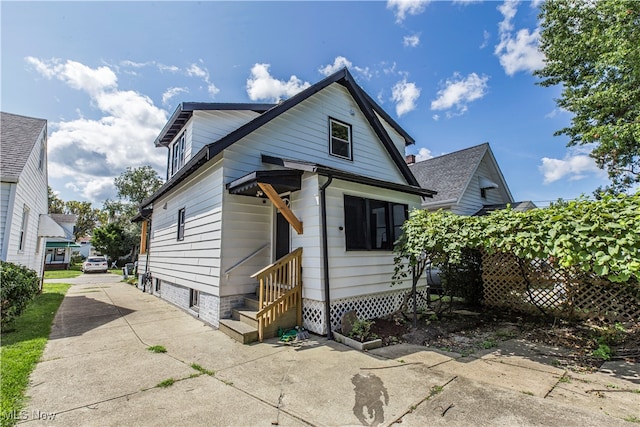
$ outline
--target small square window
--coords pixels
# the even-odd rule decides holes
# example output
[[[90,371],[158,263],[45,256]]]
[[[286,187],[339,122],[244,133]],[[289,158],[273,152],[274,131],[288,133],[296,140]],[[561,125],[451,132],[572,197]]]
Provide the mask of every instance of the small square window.
[[[177,232],[177,240],[180,241],[184,240],[185,224],[185,208],[183,208],[178,211]]]
[[[338,121],[334,119],[330,119],[330,154],[334,156],[350,160],[352,160],[352,149],[351,126],[347,124]]]

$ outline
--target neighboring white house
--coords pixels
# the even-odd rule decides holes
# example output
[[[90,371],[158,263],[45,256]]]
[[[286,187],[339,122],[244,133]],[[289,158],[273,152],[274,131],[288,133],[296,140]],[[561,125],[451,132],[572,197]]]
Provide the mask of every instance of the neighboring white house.
[[[431,197],[435,192],[421,188],[405,162],[404,148],[415,141],[356,84],[351,74],[345,68],[279,104],[242,104],[184,103],[179,106],[155,141],[155,146],[168,148],[167,182],[143,204],[139,220],[144,220],[138,271],[143,279],[147,273],[154,279],[150,291],[216,326],[229,325],[233,309],[244,304],[244,295],[255,293],[259,281],[251,276],[285,256],[286,264],[276,263],[266,274],[263,303],[259,310],[285,310],[287,293],[302,282],[302,326],[317,333],[326,333],[329,322],[334,329],[345,311],[356,310],[363,319],[383,316],[397,309],[411,281],[391,288],[394,267],[392,246],[410,209],[420,207],[424,197]]]
[[[75,238],[74,233],[77,217],[76,215],[68,214],[50,214],[49,216],[57,223],[61,226],[65,233],[65,236],[60,238],[47,239],[46,245],[45,264],[45,270],[53,270],[68,269],[70,265],[73,252],[79,252],[81,245],[74,242]]]
[[[434,211],[440,209],[447,210],[460,215],[482,215],[492,210],[505,208],[507,204],[517,210],[526,210],[536,207],[532,202],[515,202],[488,142],[479,145],[416,163],[414,155],[407,156],[407,162],[412,172],[422,187],[437,191],[433,198],[423,200],[422,205],[424,209]]]
[[[44,245],[46,237],[63,237],[64,233],[60,226],[48,216],[47,141],[47,120],[28,117],[2,112],[0,116],[0,169],[1,182],[0,203],[0,260],[23,265],[34,270],[42,277],[44,257],[45,253]]]

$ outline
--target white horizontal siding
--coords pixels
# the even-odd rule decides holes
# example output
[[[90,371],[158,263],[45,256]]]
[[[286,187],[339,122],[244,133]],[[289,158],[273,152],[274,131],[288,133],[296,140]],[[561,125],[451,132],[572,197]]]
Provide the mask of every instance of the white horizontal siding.
[[[222,285],[220,295],[225,296],[236,295],[255,292],[257,281],[250,276],[271,263],[270,247],[264,249],[254,256],[239,265],[227,274],[225,274],[229,269],[245,259],[262,246],[271,242],[271,226],[273,210],[271,204],[268,200],[246,196],[229,194],[225,189],[224,196],[224,207],[222,237],[222,253],[221,270],[223,274],[221,281]]]
[[[13,215],[13,205],[11,202],[11,195],[15,190],[15,183],[2,182],[0,190],[0,259],[6,261],[6,256],[9,234],[10,236],[10,229],[11,221],[6,219]]]
[[[40,215],[48,213],[47,175],[46,160],[43,169],[39,168],[41,144],[46,143],[46,129],[44,129],[34,146],[27,160],[16,185],[15,197],[13,203],[13,216],[6,219],[8,227],[7,233],[3,237],[9,239],[7,247],[6,261],[26,266],[36,271],[41,277],[44,257],[44,239],[38,239],[38,229]],[[20,252],[19,247],[23,211],[25,206],[29,208],[29,215],[24,248]]]
[[[479,211],[485,205],[509,203],[513,201],[509,199],[508,194],[504,188],[490,189],[486,191],[486,198],[482,198],[480,189],[479,178],[483,177],[501,186],[502,181],[498,173],[490,161],[489,155],[485,154],[470,182],[459,203],[452,210],[454,213],[462,215],[472,215]]]
[[[392,277],[394,269],[393,256],[392,251],[347,251],[345,237],[344,198],[345,194],[385,201],[408,204],[409,210],[420,207],[420,197],[414,195],[336,180],[327,188],[327,225],[329,256],[329,272],[331,299],[346,298],[410,287],[410,281],[406,281],[401,285],[391,287]],[[314,299],[324,300],[322,288],[324,281],[320,280],[305,284],[309,295],[314,295]]]
[[[226,135],[257,117],[260,114],[252,111],[238,110],[210,111],[200,111],[195,111],[190,122],[192,130],[190,137],[190,145],[193,155],[205,146],[220,139]]]
[[[264,169],[260,156],[262,154],[317,163],[365,176],[392,182],[406,184],[405,180],[378,138],[346,89],[340,85],[334,84],[312,96],[263,126],[225,150],[225,182],[236,179],[257,169]],[[352,125],[353,161],[343,160],[329,154],[329,116]],[[354,111],[353,117],[349,111]]]
[[[292,228],[291,233],[291,243],[292,249],[303,247],[302,267],[303,291],[303,298],[318,299],[321,290],[322,270],[321,231],[321,210],[319,198],[319,187],[325,182],[326,178],[320,178],[315,174],[304,173],[301,191],[291,194],[291,209],[303,223],[303,235],[298,235]]]
[[[217,295],[219,291],[221,247],[222,199],[222,174],[221,161],[204,168],[169,194],[154,202],[149,252],[149,268],[154,278]],[[178,210],[185,208],[185,232],[183,241],[177,241],[177,224]]]
[[[389,135],[399,153],[401,153],[404,157],[406,142],[404,138],[386,121],[382,117],[376,113],[377,118],[379,119],[386,131]]]

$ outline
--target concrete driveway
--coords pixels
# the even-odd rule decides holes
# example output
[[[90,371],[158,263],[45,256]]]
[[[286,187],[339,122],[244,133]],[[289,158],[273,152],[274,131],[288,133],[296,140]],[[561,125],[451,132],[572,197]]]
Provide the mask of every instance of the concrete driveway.
[[[225,426],[314,425],[337,426],[353,425],[544,426],[632,426],[627,420],[640,420],[640,378],[637,365],[608,365],[613,371],[575,375],[553,366],[553,354],[560,349],[533,348],[525,342],[507,341],[497,349],[465,358],[412,345],[398,345],[363,353],[317,336],[297,345],[285,345],[272,340],[252,345],[242,345],[173,306],[120,281],[120,276],[107,275],[87,275],[61,281],[73,283],[59,310],[44,355],[31,376],[28,407],[20,415],[24,424],[78,426]],[[165,346],[167,353],[153,353],[146,348],[156,345]],[[175,382],[166,388],[158,385],[171,379]]]

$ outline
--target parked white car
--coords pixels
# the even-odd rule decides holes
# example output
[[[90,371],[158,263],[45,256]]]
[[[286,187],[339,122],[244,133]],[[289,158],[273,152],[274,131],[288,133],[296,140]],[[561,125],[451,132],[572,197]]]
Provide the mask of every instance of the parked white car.
[[[108,273],[108,263],[106,258],[101,256],[102,257],[88,257],[85,262],[83,262],[82,266],[82,270],[84,273],[95,272],[99,272]]]

